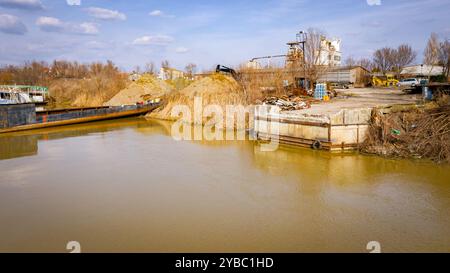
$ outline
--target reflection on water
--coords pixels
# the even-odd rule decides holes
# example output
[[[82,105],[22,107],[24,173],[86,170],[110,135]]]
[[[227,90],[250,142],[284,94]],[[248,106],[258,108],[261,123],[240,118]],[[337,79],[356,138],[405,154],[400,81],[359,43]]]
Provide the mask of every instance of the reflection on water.
[[[84,251],[205,252],[256,252],[351,251],[364,252],[368,241],[380,241],[384,251],[450,251],[450,184],[447,179],[450,167],[404,160],[389,160],[358,155],[335,155],[303,149],[282,148],[275,152],[263,153],[255,143],[244,141],[198,142],[176,142],[170,137],[171,123],[137,118],[76,125],[0,136],[0,220],[0,251],[65,251],[65,243],[74,240],[79,241]]]
[[[38,149],[38,140],[51,140],[70,137],[75,137],[98,133],[103,133],[118,129],[123,129],[131,127],[140,132],[154,133],[166,135],[170,135],[170,126],[167,122],[153,121],[142,119],[119,119],[117,120],[105,121],[93,123],[89,123],[43,129],[20,132],[0,135],[0,160],[8,159],[27,156],[37,155]]]
[[[29,156],[36,155],[38,148],[37,141],[37,137],[32,135],[33,136],[8,136],[0,137],[0,160],[9,159],[19,157]]]

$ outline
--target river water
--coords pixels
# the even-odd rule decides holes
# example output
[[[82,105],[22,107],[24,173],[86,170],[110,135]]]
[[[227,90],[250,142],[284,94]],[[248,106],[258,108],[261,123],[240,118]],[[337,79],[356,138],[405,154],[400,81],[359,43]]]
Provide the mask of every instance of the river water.
[[[261,152],[258,145],[249,141],[208,142],[192,141],[175,141],[170,135],[171,123],[133,118],[26,132],[0,136],[0,252],[67,252],[66,245],[69,241],[79,241],[84,252],[367,252],[366,246],[369,241],[379,241],[384,252],[450,252],[450,166],[409,160],[392,160],[355,154],[339,155],[305,149],[281,148],[274,152]]]

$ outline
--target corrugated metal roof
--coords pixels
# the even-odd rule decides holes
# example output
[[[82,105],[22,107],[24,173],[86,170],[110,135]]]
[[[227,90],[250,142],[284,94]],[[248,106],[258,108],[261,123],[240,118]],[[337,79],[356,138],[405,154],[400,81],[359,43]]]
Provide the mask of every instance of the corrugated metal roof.
[[[403,75],[409,75],[407,74],[414,75],[435,76],[438,76],[443,74],[443,67],[439,66],[423,65],[416,65],[412,66],[409,66],[404,68],[401,73]]]
[[[360,68],[368,72],[370,72],[367,69],[361,66],[337,66],[339,67],[334,67],[329,71],[336,71],[351,70]]]

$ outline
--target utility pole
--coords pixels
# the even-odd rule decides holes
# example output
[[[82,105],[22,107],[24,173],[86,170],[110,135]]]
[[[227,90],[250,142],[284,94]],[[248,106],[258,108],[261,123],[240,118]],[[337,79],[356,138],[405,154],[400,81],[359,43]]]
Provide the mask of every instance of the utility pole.
[[[297,42],[302,45],[303,65],[302,63],[303,68],[303,72],[304,80],[303,86],[306,90],[306,60],[305,45],[307,41],[307,33],[303,31],[300,31],[297,35]]]
[[[307,33],[303,31],[300,31],[297,35],[297,42],[302,45],[303,57],[303,61],[304,65],[306,63],[305,50],[305,44],[307,40]]]

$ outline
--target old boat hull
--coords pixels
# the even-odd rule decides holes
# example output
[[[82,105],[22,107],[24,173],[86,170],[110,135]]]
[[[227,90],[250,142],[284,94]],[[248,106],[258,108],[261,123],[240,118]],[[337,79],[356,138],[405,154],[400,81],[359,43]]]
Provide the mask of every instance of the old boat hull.
[[[95,113],[98,112],[107,112],[110,108],[106,107],[92,108],[85,108],[75,109],[59,110],[39,112],[36,113],[36,123],[29,124],[0,129],[0,134],[45,128],[69,125],[92,122],[104,120],[115,119],[143,115],[156,109],[161,105],[159,104],[148,105],[136,106],[135,108],[127,109],[120,111],[120,109],[114,112],[104,113]],[[64,115],[76,115],[83,112],[90,111],[94,114],[80,117],[64,119]],[[56,113],[58,114],[51,114]]]

